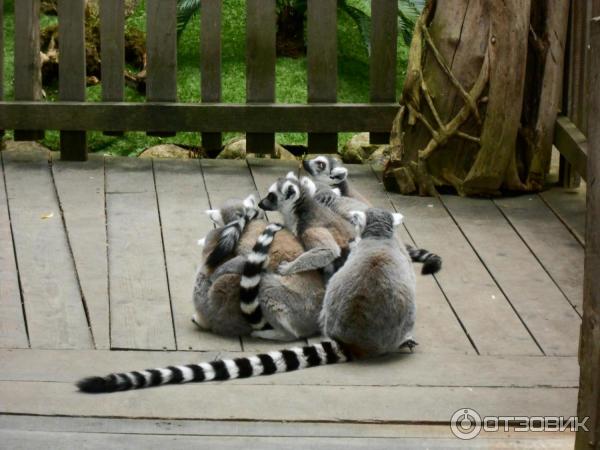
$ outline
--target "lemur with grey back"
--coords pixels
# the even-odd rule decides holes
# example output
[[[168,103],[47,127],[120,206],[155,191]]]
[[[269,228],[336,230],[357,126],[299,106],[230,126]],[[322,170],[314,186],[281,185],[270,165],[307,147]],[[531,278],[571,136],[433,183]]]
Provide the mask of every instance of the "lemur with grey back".
[[[303,161],[303,167],[313,178],[319,188],[314,197],[316,201],[347,220],[351,220],[350,215],[352,211],[365,211],[372,206],[356,189],[352,188],[348,180],[348,171],[337,159],[327,156],[318,156],[312,159]],[[413,262],[418,262],[423,264],[421,273],[425,275],[437,273],[442,268],[442,260],[440,256],[427,250],[406,244],[406,248]],[[341,195],[337,195],[332,189],[338,189]]]
[[[305,252],[293,261],[280,264],[278,272],[285,275],[311,270],[321,269],[327,279],[339,268],[348,254],[350,241],[355,238],[355,230],[349,222],[314,200],[316,186],[311,180],[305,177],[298,179],[291,171],[286,177],[280,178],[269,188],[268,195],[259,202],[259,206],[266,211],[278,210],[284,217],[285,226],[295,234],[303,245]]]
[[[371,209],[366,212],[357,212],[353,216],[360,235],[351,251],[347,262],[330,280],[321,314],[321,320],[324,334],[334,340],[302,347],[297,347],[253,356],[138,371],[110,374],[103,377],[91,377],[80,380],[77,385],[81,391],[91,393],[115,392],[161,385],[234,379],[292,371],[322,365],[346,362],[356,358],[370,357],[396,350],[399,346],[415,346],[412,334],[415,316],[415,277],[406,251],[395,238],[393,229],[400,221],[401,217],[382,210]]]
[[[227,238],[227,251],[222,248],[224,231],[243,222],[242,217],[258,217],[258,209],[252,196],[243,201],[239,200],[228,201],[221,209],[207,211],[213,222],[222,226],[210,231],[204,240],[203,261],[197,273],[193,295],[195,311],[194,320],[200,328],[223,335],[236,336],[251,335],[267,339],[290,340],[311,336],[318,333],[318,317],[324,293],[324,284],[318,271],[309,271],[289,276],[278,275],[275,271],[280,264],[294,259],[303,252],[303,247],[295,236],[287,230],[276,231],[277,225],[269,225],[259,217],[249,220],[239,233],[227,232],[227,236],[237,236],[237,241],[234,246]],[[229,221],[226,225],[222,225],[224,221]]]

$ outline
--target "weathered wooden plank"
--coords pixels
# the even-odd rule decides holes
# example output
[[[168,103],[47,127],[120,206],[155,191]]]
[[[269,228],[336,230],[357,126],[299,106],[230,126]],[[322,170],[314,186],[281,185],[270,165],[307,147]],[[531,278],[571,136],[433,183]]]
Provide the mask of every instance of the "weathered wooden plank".
[[[553,188],[539,194],[540,196],[575,237],[582,245],[585,244],[585,228],[586,200],[583,188],[576,190],[568,190],[560,188]]]
[[[201,4],[200,56],[201,76],[201,94],[202,102],[221,102],[221,28],[222,0],[203,0]],[[202,146],[209,156],[213,157],[221,150],[222,144],[222,133],[202,133]]]
[[[301,105],[287,104],[254,104],[248,105],[232,104],[152,103],[86,103],[78,102],[58,103],[0,102],[0,125],[6,129],[39,126],[48,129],[74,129],[120,131],[144,131],[149,128],[161,131],[175,130],[180,131],[199,131],[210,132],[247,130],[255,133],[289,131],[326,133],[330,132],[371,130],[375,132],[385,132],[390,129],[397,110],[397,104],[337,104],[333,105],[321,104]]]
[[[396,209],[404,215],[404,222],[409,233],[419,245],[443,256],[443,268],[436,276],[441,288],[452,307],[462,322],[469,337],[481,354],[498,355],[520,354],[537,355],[541,352],[511,307],[507,300],[439,200],[428,198],[411,197],[389,194]]]
[[[519,196],[494,201],[536,257],[576,310],[581,314],[583,291],[583,274],[581,269],[584,258],[584,250],[580,244],[538,196]]]
[[[0,163],[0,290],[0,348],[25,348],[29,347],[27,332],[21,301],[18,272],[15,259],[14,247],[4,179],[4,171]]]
[[[415,338],[419,343],[418,352],[466,353],[474,354],[475,350],[469,341],[459,321],[456,317],[435,280],[432,276],[419,276],[420,264],[414,266],[417,274],[417,319],[415,327]],[[357,165],[345,165],[349,170],[349,179],[353,186],[371,202],[373,206],[390,210],[393,206],[383,187],[369,166]],[[399,229],[403,243],[416,244],[403,227]],[[435,253],[437,249],[427,249]]]
[[[90,155],[90,160],[84,166],[78,162],[53,161],[52,169],[55,183],[80,284],[89,317],[90,324],[96,348],[110,349],[107,250],[104,181],[104,158],[100,155]]]
[[[308,103],[335,103],[337,98],[337,0],[323,0],[319,1],[311,0],[308,2],[307,17],[307,67]],[[310,153],[319,153],[323,152],[332,153],[337,153],[337,134],[308,133],[308,147]]]
[[[578,129],[574,123],[564,116],[560,116],[557,120],[554,132],[554,144],[561,154],[561,158],[564,157],[578,174],[585,180],[587,177],[587,159],[588,147],[587,140],[584,134]]]
[[[276,51],[275,47],[276,31],[276,0],[247,0],[246,5],[247,12],[246,25],[246,98],[248,103],[271,103],[275,101],[275,67]],[[246,133],[247,152],[266,153],[274,153],[275,135],[271,133]]]
[[[0,396],[3,400],[2,411],[7,414],[61,415],[78,416],[184,419],[294,421],[371,422],[448,422],[453,413],[467,405],[479,412],[482,417],[487,415],[516,416],[571,416],[575,414],[577,392],[575,388],[544,388],[430,387],[412,386],[408,387],[342,386],[298,386],[290,396],[290,386],[268,385],[259,386],[237,385],[231,383],[167,386],[141,391],[127,391],[102,396],[100,402],[98,396],[78,393],[71,383],[1,381]]]
[[[146,7],[146,34],[147,58],[146,97],[148,102],[175,102],[177,98],[177,39],[176,30],[177,0],[147,0]],[[153,130],[148,132],[148,135],[165,137],[175,135],[174,131]]]
[[[151,160],[122,158],[108,158],[106,162],[106,203],[108,230],[109,284],[111,332],[111,347],[129,349],[175,349],[174,331],[172,323],[169,291],[167,283],[164,257]]]
[[[488,200],[460,198],[455,196],[443,196],[443,201],[456,222],[520,317],[546,355],[575,355],[577,351],[577,339],[580,319],[566,299],[502,215],[492,201]]]
[[[465,387],[469,386],[488,387],[545,387],[568,388],[577,387],[579,370],[576,357],[506,356],[501,357],[470,354],[421,353],[419,348],[415,353],[397,353],[374,359],[344,364],[333,365],[272,376],[247,378],[228,382],[237,385],[275,385],[370,386],[432,386]],[[0,350],[0,355],[4,363],[0,369],[0,380],[63,382],[69,383],[79,378],[95,374],[105,374],[152,367],[161,367],[213,360],[217,357],[235,357],[254,354],[251,352],[208,352],[104,351],[74,350],[69,352],[48,350]],[[278,350],[290,344],[279,343]]]
[[[212,222],[203,212],[210,207],[200,167],[198,161],[179,161],[153,160],[154,171],[166,260],[166,265],[170,290],[177,347],[181,349],[208,350],[240,350],[239,339],[222,337],[208,332],[202,332],[190,321],[194,310],[192,302],[192,290],[195,274],[201,258],[201,248],[196,245],[197,240],[205,236],[212,227]]]
[[[8,201],[13,229],[13,236],[31,347],[36,348],[89,348],[93,345],[70,248],[61,218],[61,210],[57,200],[48,162],[49,155],[40,151],[19,150],[18,152],[2,152],[4,166]]]
[[[59,101],[85,101],[86,77],[85,32],[85,0],[59,0],[58,3],[60,49],[59,78]],[[61,131],[60,136],[61,159],[67,160],[82,161],[87,160],[87,139],[85,131]]]
[[[4,11],[4,7],[3,0],[0,0],[0,101],[4,100],[4,19],[3,15]],[[0,129],[0,138],[4,136],[4,130]]]
[[[261,436],[284,437],[304,437],[409,438],[450,439],[457,442],[447,424],[426,425],[422,424],[365,424],[343,423],[300,423],[258,422],[182,420],[173,420],[165,421],[145,419],[125,419],[36,416],[25,415],[21,416],[0,415],[0,429],[5,430],[95,433],[144,434],[209,436]],[[549,432],[544,434],[538,433],[524,433],[520,436],[521,448],[525,445],[543,448],[542,439],[563,442],[565,449],[574,439],[574,433],[564,432]],[[501,441],[503,448],[510,448],[507,443],[511,433],[499,430],[491,433],[481,432],[473,442],[488,441],[487,446],[490,440]]]
[[[587,115],[589,121],[587,130],[590,147],[588,166],[588,178],[586,226],[586,244],[584,286],[583,315],[580,338],[579,360],[581,369],[578,410],[579,417],[590,417],[588,431],[578,429],[575,448],[579,450],[600,448],[600,329],[598,325],[600,321],[600,129],[597,118],[600,114],[600,0],[590,2],[591,11],[588,72],[590,87]]]
[[[394,102],[396,98],[396,71],[398,23],[397,19],[398,5],[396,0],[373,0],[371,6],[371,42],[370,69],[370,102]],[[370,144],[388,144],[390,137],[389,133],[370,133]]]
[[[40,50],[40,31],[39,22],[40,0],[23,0],[14,3],[15,11],[14,83],[14,96],[16,101],[28,100],[39,101],[42,97],[41,65]],[[43,125],[38,130],[32,129],[20,130],[15,127],[14,140],[31,140],[44,139]]]
[[[124,97],[125,43],[124,34],[125,17],[124,0],[112,0],[100,2],[100,28],[101,54],[102,100],[115,102],[122,101]],[[123,133],[117,132],[108,132],[109,135],[120,135]]]
[[[454,437],[436,438],[423,436],[411,438],[375,438],[359,437],[347,438],[334,436],[330,437],[286,437],[270,436],[266,433],[260,436],[251,437],[243,436],[223,436],[219,437],[211,435],[201,437],[203,446],[213,449],[289,449],[351,449],[356,448],[413,450],[460,449],[464,448],[475,449],[487,449],[496,445],[497,438],[485,439],[481,436],[467,445]],[[52,448],[68,448],[73,442],[78,442],[78,448],[85,450],[112,448],[130,449],[134,450],[140,448],[161,450],[165,448],[178,449],[186,449],[198,447],[199,436],[181,436],[147,435],[96,433],[58,432],[51,431],[43,432],[30,432],[7,430],[0,430],[0,437],[7,446],[12,449],[34,450]],[[575,437],[568,434],[559,438],[547,436],[539,436],[534,442],[531,438],[525,440],[515,437],[505,437],[501,444],[503,449],[533,448],[542,449],[559,449],[570,448]],[[263,429],[262,423],[258,428]]]

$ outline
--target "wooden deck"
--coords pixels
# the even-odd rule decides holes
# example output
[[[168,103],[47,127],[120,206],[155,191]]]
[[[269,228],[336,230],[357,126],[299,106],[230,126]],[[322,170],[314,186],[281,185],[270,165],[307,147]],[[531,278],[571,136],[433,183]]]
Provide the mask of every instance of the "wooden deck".
[[[223,383],[191,384],[97,396],[78,394],[72,383],[81,376],[213,359],[225,355],[276,349],[283,345],[244,338],[229,339],[201,332],[191,322],[191,288],[201,249],[195,243],[213,226],[202,211],[231,197],[254,192],[264,193],[273,180],[290,169],[290,163],[261,160],[241,161],[203,160],[175,161],[92,157],[88,163],[49,162],[49,155],[33,150],[1,153],[0,204],[0,448],[71,448],[138,448],[185,448],[204,445],[208,448],[357,448],[564,448],[573,444],[573,434],[494,433],[466,442],[452,437],[447,423],[457,409],[470,407],[484,415],[576,415],[578,376],[577,353],[582,300],[584,195],[556,189],[541,194],[494,200],[404,197],[384,192],[375,172],[368,166],[350,166],[351,181],[377,206],[396,209],[406,215],[402,238],[442,255],[444,268],[436,277],[418,277],[417,349],[414,354],[404,353],[372,361]]]

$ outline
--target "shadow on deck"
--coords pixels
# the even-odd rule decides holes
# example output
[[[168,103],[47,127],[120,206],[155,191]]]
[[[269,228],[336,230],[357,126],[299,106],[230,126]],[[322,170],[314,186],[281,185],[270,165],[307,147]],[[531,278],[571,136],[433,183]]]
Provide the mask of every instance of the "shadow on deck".
[[[200,251],[195,242],[213,227],[202,211],[229,198],[255,192],[264,193],[273,180],[295,166],[285,162],[204,160],[174,161],[97,157],[86,163],[48,162],[48,155],[34,151],[2,152],[0,195],[0,438],[9,448],[59,448],[70,442],[86,442],[85,448],[165,448],[181,448],[201,442],[211,446],[261,448],[347,446],[378,448],[466,448],[465,442],[453,438],[447,425],[454,411],[469,407],[484,416],[575,415],[578,383],[577,351],[582,300],[584,195],[556,189],[541,194],[493,200],[405,197],[385,192],[370,166],[350,166],[350,180],[376,206],[399,210],[406,216],[401,238],[442,255],[445,268],[435,277],[418,277],[417,351],[372,361],[225,383],[165,387],[96,397],[77,393],[72,382],[85,375],[209,360],[225,354],[274,350],[283,345],[245,338],[229,339],[198,331],[191,322],[191,288]],[[488,448],[505,438],[502,448],[529,447],[528,439],[537,439],[535,448],[561,448],[573,443],[571,434],[494,433],[468,442],[474,448]]]

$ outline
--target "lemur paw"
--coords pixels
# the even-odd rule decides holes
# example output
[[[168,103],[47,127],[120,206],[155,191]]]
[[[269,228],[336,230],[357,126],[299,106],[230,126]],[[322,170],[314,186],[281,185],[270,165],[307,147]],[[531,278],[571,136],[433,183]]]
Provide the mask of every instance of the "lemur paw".
[[[287,262],[283,262],[278,266],[277,273],[284,276],[292,274],[291,273],[291,263]]]
[[[412,354],[414,347],[415,347],[419,344],[412,338],[409,338],[403,342],[400,346],[399,348],[401,349],[404,348],[408,348],[411,352]]]
[[[203,330],[207,330],[209,328],[205,326],[204,327],[200,316],[196,313],[192,316],[191,320],[199,329]]]

